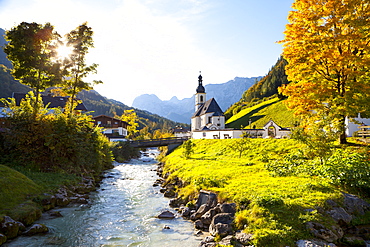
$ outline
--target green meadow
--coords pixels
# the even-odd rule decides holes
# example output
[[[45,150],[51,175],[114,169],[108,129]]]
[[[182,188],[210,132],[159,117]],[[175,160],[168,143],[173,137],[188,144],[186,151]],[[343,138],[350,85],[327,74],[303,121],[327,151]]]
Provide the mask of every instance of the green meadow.
[[[274,98],[267,100],[250,107],[247,106],[236,114],[229,118],[226,123],[227,127],[232,128],[253,128],[254,126],[258,129],[262,128],[270,120],[272,120],[282,127],[292,127],[294,124],[294,120],[292,111],[288,110],[284,104],[284,100],[280,100],[278,97],[274,97]],[[249,120],[251,120],[251,126],[249,126]]]
[[[239,159],[240,153],[238,147],[242,139],[210,140],[193,140],[195,146],[190,157],[186,159],[184,155],[184,148],[180,147],[164,158],[164,174],[170,173],[169,180],[179,177],[183,182],[184,186],[178,189],[179,195],[193,204],[200,189],[216,192],[221,202],[237,202],[238,210],[235,221],[235,227],[248,233],[254,234],[253,244],[257,246],[293,246],[298,239],[310,239],[304,223],[310,221],[320,222],[324,224],[330,223],[330,219],[324,218],[317,210],[326,207],[326,200],[331,199],[340,203],[342,199],[342,192],[347,191],[350,186],[335,183],[333,174],[317,175],[314,171],[320,174],[320,166],[316,160],[296,159],[302,161],[302,170],[294,168],[289,171],[291,163],[286,164],[287,157],[292,157],[292,154],[302,153],[305,147],[293,139],[247,139],[247,146]],[[343,149],[345,153],[361,152],[358,150],[366,150],[366,147],[348,146]],[[370,164],[366,163],[366,172]],[[280,173],[275,171],[285,171]]]

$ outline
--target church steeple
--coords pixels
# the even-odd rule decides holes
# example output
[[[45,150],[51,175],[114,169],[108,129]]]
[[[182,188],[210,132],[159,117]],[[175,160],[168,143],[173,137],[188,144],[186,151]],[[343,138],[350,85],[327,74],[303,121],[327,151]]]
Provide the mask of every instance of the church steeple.
[[[200,74],[198,78],[198,82],[199,84],[196,90],[197,93],[205,93],[205,89],[202,84],[203,80],[202,79],[202,75]]]
[[[204,86],[202,85],[203,79],[201,73],[198,78],[198,86],[196,90],[195,99],[195,111],[197,111],[201,105],[203,105],[206,100],[206,95]]]

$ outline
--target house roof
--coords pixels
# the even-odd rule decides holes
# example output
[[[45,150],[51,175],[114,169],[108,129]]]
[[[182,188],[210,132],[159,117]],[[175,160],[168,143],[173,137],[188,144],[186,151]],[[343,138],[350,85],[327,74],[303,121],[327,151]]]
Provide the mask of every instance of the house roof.
[[[96,120],[100,118],[104,118],[114,121],[126,123],[127,125],[131,125],[130,124],[122,120],[112,117],[105,115],[99,115],[92,118],[95,120]]]
[[[203,115],[207,113],[213,113],[212,117],[213,116],[224,116],[223,112],[214,98],[211,98],[211,99],[207,101],[202,105],[198,108],[198,110],[194,113],[193,117],[195,117]]]
[[[64,108],[69,97],[54,96],[48,95],[40,95],[42,96],[43,104],[45,105],[49,104],[48,108],[57,108],[59,107]],[[22,99],[23,99],[26,97],[26,93],[18,93],[14,92],[13,94],[13,98],[15,99],[17,107],[18,106],[19,106]],[[87,110],[87,109],[83,103],[79,103],[75,109],[76,110],[88,111]]]
[[[191,131],[187,128],[175,128],[174,130],[173,128],[173,133],[185,133]]]

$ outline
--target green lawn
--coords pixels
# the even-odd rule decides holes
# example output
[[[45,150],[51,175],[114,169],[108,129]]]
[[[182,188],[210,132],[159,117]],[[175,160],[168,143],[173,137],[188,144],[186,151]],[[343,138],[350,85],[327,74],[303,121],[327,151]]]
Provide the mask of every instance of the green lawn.
[[[339,189],[330,184],[328,180],[311,176],[296,176],[274,177],[264,168],[266,164],[302,148],[301,144],[291,139],[250,139],[249,149],[239,159],[239,153],[235,148],[239,139],[232,139],[228,140],[192,140],[195,144],[194,153],[189,159],[183,158],[183,151],[181,147],[165,158],[165,168],[164,173],[171,172],[169,179],[176,177],[181,178],[186,186],[179,189],[180,196],[194,201],[197,192],[201,189],[217,192],[220,201],[236,202],[239,209],[235,222],[238,227],[246,232],[254,234],[254,245],[259,246],[293,246],[296,240],[310,238],[304,223],[311,220],[322,221],[321,217],[315,209],[319,206],[324,207],[327,199],[341,200],[341,194]],[[304,209],[312,209],[311,213]]]

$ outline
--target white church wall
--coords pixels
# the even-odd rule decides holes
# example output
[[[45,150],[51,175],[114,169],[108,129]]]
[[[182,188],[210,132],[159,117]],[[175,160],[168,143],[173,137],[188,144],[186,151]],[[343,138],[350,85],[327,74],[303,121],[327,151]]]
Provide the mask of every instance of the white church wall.
[[[358,127],[363,124],[367,126],[370,125],[370,119],[366,118],[361,118],[360,114],[359,113],[358,118],[354,118],[355,121],[357,121],[361,124],[357,124],[353,122],[353,120],[352,120],[347,117],[345,121],[346,127],[346,134],[348,137],[352,137],[354,133],[355,132],[359,130],[359,128]]]

